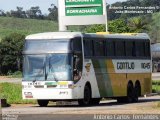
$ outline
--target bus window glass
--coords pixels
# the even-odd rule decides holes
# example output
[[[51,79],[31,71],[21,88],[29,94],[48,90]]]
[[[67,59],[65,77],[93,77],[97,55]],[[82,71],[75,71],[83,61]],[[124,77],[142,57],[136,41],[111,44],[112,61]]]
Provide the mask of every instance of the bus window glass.
[[[73,77],[74,81],[74,82],[78,81],[78,79],[79,81],[82,75],[82,71],[83,61],[82,54],[80,53],[78,53],[74,55],[73,66],[73,73],[74,79]]]
[[[125,46],[124,41],[116,41],[116,56],[125,56]]]
[[[131,57],[137,56],[136,55],[135,46],[135,42],[128,40],[130,41],[126,41],[125,44],[126,51],[125,49],[126,53],[126,56]]]
[[[144,51],[144,42],[142,41],[138,41],[140,42],[136,42],[136,56],[143,57],[145,56]]]
[[[106,42],[106,47],[105,51],[107,52],[105,52],[107,56],[114,56],[115,54],[115,45],[114,41],[108,40]]]
[[[143,43],[146,45],[144,45],[145,49],[145,55],[146,57],[150,57],[150,43],[148,42]]]
[[[92,50],[93,47],[92,40],[84,40],[84,55],[87,56],[93,56],[93,48]]]
[[[82,51],[82,49],[81,38],[77,38],[79,37],[73,39],[73,50],[76,51]]]
[[[103,41],[97,40],[95,40],[94,43],[94,48],[95,56],[104,56],[104,45]]]

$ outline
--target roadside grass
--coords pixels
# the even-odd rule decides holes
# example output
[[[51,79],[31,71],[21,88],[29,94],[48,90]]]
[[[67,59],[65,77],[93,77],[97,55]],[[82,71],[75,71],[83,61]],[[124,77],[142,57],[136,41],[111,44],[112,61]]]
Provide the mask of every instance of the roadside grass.
[[[156,81],[152,81],[152,92],[155,93],[160,93],[160,80]],[[160,108],[160,102],[157,102],[156,104],[156,108]]]
[[[12,78],[22,78],[22,72],[21,71],[17,71],[13,73],[9,72],[7,77]]]
[[[23,100],[22,97],[22,88],[21,84],[7,83],[1,83],[0,86],[0,97],[3,98],[7,99],[7,103],[10,104],[36,104],[36,100]]]
[[[152,85],[152,92],[155,93],[160,93],[160,85]]]
[[[155,93],[160,93],[160,81],[152,81],[152,92]]]

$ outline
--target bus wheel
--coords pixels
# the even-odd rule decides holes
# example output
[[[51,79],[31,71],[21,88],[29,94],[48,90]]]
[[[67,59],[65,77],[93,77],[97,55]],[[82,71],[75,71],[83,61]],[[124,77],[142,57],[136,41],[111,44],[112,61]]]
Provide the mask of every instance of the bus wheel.
[[[127,101],[128,103],[132,103],[134,99],[134,91],[133,84],[129,83],[127,89]]]
[[[87,106],[91,104],[91,90],[89,86],[87,84],[84,89],[84,98],[83,99],[79,99],[78,102],[80,106]]]
[[[138,102],[138,98],[140,94],[141,90],[140,92],[140,85],[138,84],[136,84],[134,90],[134,102]]]
[[[117,102],[120,103],[125,103],[126,102],[124,97],[119,97],[118,99],[117,97]]]
[[[49,101],[47,100],[37,100],[38,103],[40,107],[46,107],[48,105]]]
[[[101,98],[93,98],[91,102],[92,105],[99,105]]]

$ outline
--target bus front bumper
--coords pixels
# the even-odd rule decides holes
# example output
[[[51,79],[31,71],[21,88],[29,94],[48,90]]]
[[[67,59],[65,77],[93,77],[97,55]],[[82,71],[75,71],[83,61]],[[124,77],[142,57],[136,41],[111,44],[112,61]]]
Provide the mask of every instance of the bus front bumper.
[[[60,89],[56,88],[58,89],[22,89],[22,93],[23,99],[41,99],[46,100],[44,99],[49,100],[67,100],[78,99],[78,97],[75,90],[73,89],[65,88],[67,89]]]

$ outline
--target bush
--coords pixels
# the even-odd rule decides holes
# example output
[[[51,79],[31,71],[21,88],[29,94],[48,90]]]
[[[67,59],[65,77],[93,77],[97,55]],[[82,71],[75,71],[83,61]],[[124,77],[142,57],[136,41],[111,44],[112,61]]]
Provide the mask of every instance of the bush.
[[[21,71],[22,63],[22,52],[25,36],[25,35],[17,33],[13,33],[9,35],[3,39],[2,40],[0,43],[0,56],[1,54],[0,59],[0,74],[7,74],[10,70],[10,72]]]

